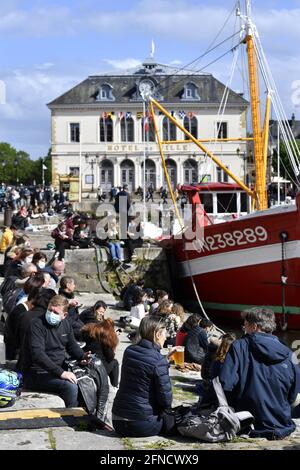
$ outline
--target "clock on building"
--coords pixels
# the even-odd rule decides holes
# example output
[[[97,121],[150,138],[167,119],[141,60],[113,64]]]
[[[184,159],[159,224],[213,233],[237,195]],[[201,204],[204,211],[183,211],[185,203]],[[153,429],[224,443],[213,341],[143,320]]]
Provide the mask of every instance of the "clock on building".
[[[155,87],[153,82],[150,80],[144,80],[140,82],[139,87],[139,91],[141,95],[144,100],[147,100],[153,95]]]

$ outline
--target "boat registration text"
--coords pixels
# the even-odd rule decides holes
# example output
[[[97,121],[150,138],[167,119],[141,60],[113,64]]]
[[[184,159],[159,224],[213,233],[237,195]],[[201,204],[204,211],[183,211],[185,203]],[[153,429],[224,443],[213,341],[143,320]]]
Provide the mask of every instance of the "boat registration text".
[[[254,244],[258,242],[265,242],[268,238],[268,234],[265,228],[261,226],[258,226],[254,228],[246,228],[243,230],[238,230],[231,232],[226,232],[219,234],[208,236],[201,240],[201,239],[194,240],[193,245],[195,250],[199,252],[207,251],[211,252],[227,248],[228,247],[242,246],[250,244]]]

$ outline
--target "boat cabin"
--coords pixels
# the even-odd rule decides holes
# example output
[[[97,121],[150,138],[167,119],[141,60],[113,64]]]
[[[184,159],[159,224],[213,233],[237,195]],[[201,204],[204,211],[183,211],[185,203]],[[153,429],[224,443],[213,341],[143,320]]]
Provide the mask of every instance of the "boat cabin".
[[[190,202],[193,203],[193,200],[196,194],[198,194],[203,205],[206,213],[214,223],[222,222],[226,220],[248,214],[250,211],[251,203],[250,198],[246,192],[237,184],[223,183],[198,183],[200,184],[183,185],[178,188],[181,191],[186,193]]]

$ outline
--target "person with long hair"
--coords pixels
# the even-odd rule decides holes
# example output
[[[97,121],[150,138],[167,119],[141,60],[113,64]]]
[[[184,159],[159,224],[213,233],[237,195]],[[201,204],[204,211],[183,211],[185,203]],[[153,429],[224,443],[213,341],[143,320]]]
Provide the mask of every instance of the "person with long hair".
[[[104,319],[100,322],[96,323],[90,323],[84,326],[81,330],[81,338],[87,344],[84,348],[85,351],[89,351],[101,359],[109,377],[112,386],[117,388],[119,377],[119,364],[115,357],[116,350],[119,340],[114,328],[114,323],[109,317],[108,319]]]
[[[156,316],[146,316],[141,321],[136,344],[129,346],[125,351],[123,359],[120,385],[114,401],[112,410],[113,425],[117,433],[123,437],[144,437],[158,435],[163,431],[163,420],[161,416],[166,409],[171,407],[172,401],[172,387],[169,375],[169,365],[166,357],[160,353],[166,338],[166,330],[163,318]]]
[[[104,318],[105,313],[107,309],[107,306],[105,302],[101,300],[100,300],[95,303],[93,307],[90,307],[86,309],[82,312],[81,313],[79,317],[81,321],[85,324],[92,323],[96,323],[103,320]]]

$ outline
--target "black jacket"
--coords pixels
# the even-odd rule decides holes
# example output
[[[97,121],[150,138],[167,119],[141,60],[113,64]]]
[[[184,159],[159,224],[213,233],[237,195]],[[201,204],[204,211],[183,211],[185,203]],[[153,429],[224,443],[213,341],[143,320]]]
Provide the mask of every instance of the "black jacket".
[[[96,319],[93,307],[90,307],[82,312],[79,316],[80,321],[84,324],[93,323],[98,323],[98,320]]]
[[[27,312],[26,307],[22,304],[18,304],[12,311],[8,316],[7,321],[6,319],[5,325],[4,340],[6,348],[6,360],[15,360],[18,351],[20,347],[19,326],[20,319],[23,313]]]
[[[192,329],[190,329],[187,335],[184,339],[185,353],[185,362],[192,363],[202,364],[204,360],[206,353],[208,349],[208,341],[207,334],[203,328],[197,326]]]
[[[19,230],[24,231],[29,224],[28,221],[27,217],[25,217],[19,214],[15,214],[12,218],[12,225],[13,225]]]
[[[158,415],[166,409],[172,406],[172,390],[171,381],[169,375],[169,365],[167,359],[161,355],[159,346],[150,341],[144,339],[138,344],[129,346],[124,353],[121,376],[120,386],[113,404],[112,414],[132,420],[148,420]]]
[[[121,212],[120,211],[125,209],[126,212],[126,214],[129,209],[131,205],[131,200],[130,196],[128,192],[124,190],[122,190],[116,195],[115,199],[115,203],[114,206],[117,213]],[[122,203],[120,201],[120,197],[125,199],[121,199]],[[124,207],[123,205],[124,203]]]
[[[21,370],[24,374],[26,379],[26,374],[47,372],[58,377],[65,371],[63,367],[66,356],[66,351],[73,358],[79,360],[83,358],[84,353],[75,340],[72,328],[69,322],[64,320],[57,326],[52,326],[48,324],[44,314],[42,317],[33,319],[28,330],[21,353]]]
[[[68,309],[68,314],[67,319],[71,325],[74,333],[75,339],[79,341],[81,340],[81,329],[84,325],[80,318],[79,311],[78,313],[78,308],[70,306]],[[59,295],[61,295],[70,300],[74,299],[74,293],[69,293],[60,288],[59,291]]]

